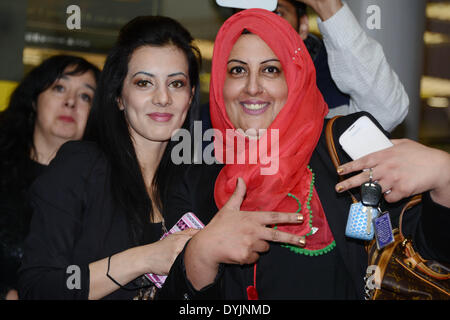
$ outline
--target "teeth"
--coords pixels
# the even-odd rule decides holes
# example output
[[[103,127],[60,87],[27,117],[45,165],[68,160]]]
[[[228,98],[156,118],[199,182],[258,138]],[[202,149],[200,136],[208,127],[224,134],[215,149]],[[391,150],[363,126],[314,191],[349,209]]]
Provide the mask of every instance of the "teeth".
[[[244,107],[248,109],[254,110],[258,110],[263,108],[267,105],[265,104],[244,104]]]

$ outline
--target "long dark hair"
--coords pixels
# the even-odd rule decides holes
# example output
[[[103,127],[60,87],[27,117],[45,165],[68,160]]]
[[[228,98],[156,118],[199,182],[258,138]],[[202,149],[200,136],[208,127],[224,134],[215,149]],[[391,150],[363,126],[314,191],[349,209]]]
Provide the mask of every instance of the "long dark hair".
[[[128,125],[123,112],[119,110],[117,101],[121,94],[124,80],[128,71],[128,64],[134,51],[143,46],[158,46],[173,45],[182,50],[187,58],[189,69],[189,78],[191,86],[196,88],[187,117],[183,127],[189,130],[193,111],[198,104],[199,90],[199,72],[200,54],[198,50],[192,43],[193,39],[189,32],[180,24],[171,18],[156,16],[140,16],[127,23],[120,31],[117,42],[110,52],[106,60],[94,98],[93,108],[87,125],[85,139],[95,141],[105,154],[111,166],[111,192],[116,205],[126,213],[130,229],[130,240],[136,244],[141,244],[143,240],[143,229],[154,217],[152,202],[148,194],[141,170],[129,132]],[[170,154],[173,142],[169,142],[153,179],[151,189],[156,200],[156,205],[161,211],[161,192],[168,177],[168,169],[171,163]]]
[[[34,148],[33,137],[36,115],[36,107],[38,96],[52,85],[57,80],[65,75],[79,75],[89,71],[92,71],[96,80],[99,78],[100,71],[97,67],[80,57],[65,55],[57,55],[47,59],[38,66],[28,73],[11,95],[9,104],[6,110],[0,114],[0,191],[15,189],[22,189],[32,183],[26,175],[29,171],[30,159],[30,155]],[[67,67],[74,67],[70,72],[65,71]]]

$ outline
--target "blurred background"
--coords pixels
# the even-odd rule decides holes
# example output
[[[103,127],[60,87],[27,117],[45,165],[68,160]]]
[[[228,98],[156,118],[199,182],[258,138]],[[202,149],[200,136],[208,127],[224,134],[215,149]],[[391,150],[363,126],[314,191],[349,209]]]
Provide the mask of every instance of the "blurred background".
[[[203,63],[201,76],[202,102],[207,102],[213,42],[217,32],[223,22],[231,13],[231,9],[217,7],[215,0],[46,0],[0,0],[0,111],[7,106],[10,93],[26,72],[48,57],[56,54],[65,53],[79,55],[102,68],[108,51],[115,41],[119,28],[137,15],[164,15],[177,19],[192,33],[203,55]],[[450,1],[426,0],[348,0],[347,2],[367,33],[382,44],[388,61],[399,76],[410,98],[410,110],[407,119],[393,133],[393,137],[407,137],[450,152]],[[381,29],[369,30],[366,25],[367,7],[374,4],[381,8]],[[81,28],[70,30],[66,23],[71,14],[66,11],[70,5],[79,5],[81,17]],[[311,31],[320,36],[316,21],[316,13],[309,11]]]

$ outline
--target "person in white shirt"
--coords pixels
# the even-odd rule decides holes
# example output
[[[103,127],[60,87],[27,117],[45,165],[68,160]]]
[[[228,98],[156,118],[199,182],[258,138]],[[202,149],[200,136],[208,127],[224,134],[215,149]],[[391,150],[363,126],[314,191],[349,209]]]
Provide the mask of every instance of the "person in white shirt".
[[[317,72],[317,84],[330,108],[328,118],[360,111],[366,111],[372,114],[387,131],[391,131],[403,121],[408,113],[409,99],[403,85],[394,71],[388,64],[381,45],[366,34],[345,2],[338,0],[279,0],[277,8],[275,12],[287,20],[298,32],[303,39],[314,61]],[[323,38],[324,49],[321,40],[309,33],[309,24],[305,4],[311,7],[318,15],[318,26]]]

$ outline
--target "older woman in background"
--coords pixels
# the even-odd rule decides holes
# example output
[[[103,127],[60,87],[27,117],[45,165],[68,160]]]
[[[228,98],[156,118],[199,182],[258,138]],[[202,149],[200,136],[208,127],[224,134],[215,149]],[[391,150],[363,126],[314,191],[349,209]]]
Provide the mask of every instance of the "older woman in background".
[[[13,92],[8,108],[0,114],[0,241],[0,297],[8,299],[17,297],[17,273],[23,253],[23,241],[29,226],[31,215],[28,199],[28,188],[54,157],[62,144],[70,140],[80,140],[83,135],[92,103],[100,70],[82,58],[73,56],[59,55],[48,59],[30,72]]]

